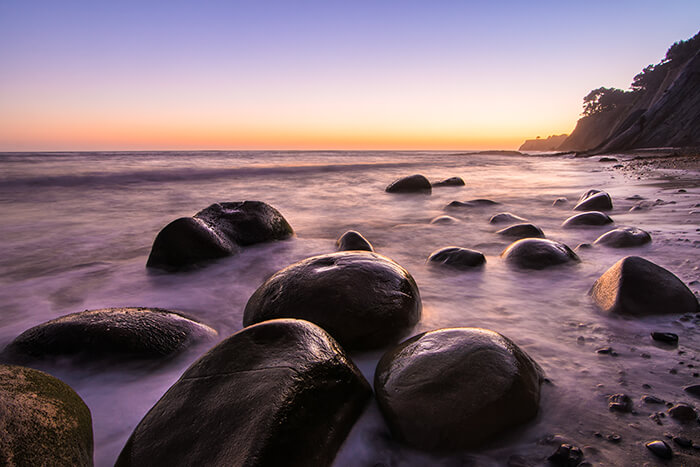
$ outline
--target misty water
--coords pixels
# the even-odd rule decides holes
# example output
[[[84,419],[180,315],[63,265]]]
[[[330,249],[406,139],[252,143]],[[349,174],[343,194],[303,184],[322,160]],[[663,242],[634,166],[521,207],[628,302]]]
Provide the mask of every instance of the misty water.
[[[682,390],[685,385],[700,382],[698,317],[676,315],[630,319],[607,316],[596,309],[587,293],[594,281],[622,256],[640,255],[674,272],[697,294],[700,210],[700,179],[665,172],[644,180],[596,159],[434,152],[163,152],[159,153],[90,153],[0,154],[0,349],[28,328],[64,314],[90,309],[126,306],[160,307],[180,311],[217,329],[221,340],[242,328],[243,307],[254,290],[275,271],[304,258],[334,251],[336,238],[349,228],[360,231],[380,253],[398,262],[416,278],[423,303],[423,317],[411,334],[444,327],[473,326],[491,329],[510,337],[541,365],[547,377],[537,418],[478,450],[441,454],[422,453],[393,442],[374,402],[369,405],[338,454],[334,465],[504,465],[511,456],[521,456],[536,465],[566,440],[584,449],[587,461],[602,465],[640,465],[655,462],[642,443],[680,433],[700,443],[698,423],[682,425],[665,416],[657,423],[648,416],[667,407],[644,405],[639,398],[648,393],[670,402],[698,402]],[[176,218],[191,215],[217,201],[262,200],[279,209],[297,233],[291,240],[248,247],[241,253],[189,272],[172,274],[145,270],[145,264],[153,239],[161,228]],[[123,365],[88,367],[66,360],[35,365],[71,385],[88,404],[93,416],[96,466],[112,465],[136,424],[186,368],[216,342],[199,345],[161,365]],[[613,197],[615,226],[637,226],[652,233],[651,245],[623,250],[600,247],[579,250],[582,263],[538,271],[518,271],[507,266],[498,256],[510,242],[497,235],[488,218],[499,212],[512,212],[539,226],[548,237],[573,247],[593,240],[613,227],[561,229],[580,194],[590,188],[606,189]],[[467,272],[437,269],[425,263],[431,251],[451,245],[481,250],[488,260],[484,268]],[[435,188],[431,196],[387,194],[383,189],[395,178],[420,172],[434,181],[453,176],[464,177],[467,186]],[[502,204],[448,213],[462,221],[454,225],[430,225],[450,201],[488,198]],[[633,397],[636,414],[609,412],[606,396],[621,392]],[[370,383],[382,351],[350,354]],[[678,347],[660,345],[651,340],[650,331],[674,332],[681,337]],[[596,354],[596,349],[611,345],[618,356]],[[569,204],[553,207],[552,201],[565,196]],[[605,439],[610,433],[622,436],[616,444]],[[637,194],[647,209],[629,211],[639,201]]]

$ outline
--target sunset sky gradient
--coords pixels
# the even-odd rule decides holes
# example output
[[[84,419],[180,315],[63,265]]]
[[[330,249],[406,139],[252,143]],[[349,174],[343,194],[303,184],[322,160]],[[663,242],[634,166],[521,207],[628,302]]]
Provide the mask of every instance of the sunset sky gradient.
[[[580,113],[583,95],[602,85],[626,88],[643,66],[658,62],[673,42],[693,36],[700,27],[699,1],[532,2],[306,1],[63,1],[1,0],[0,11],[0,151],[57,150],[247,149],[516,149],[526,138],[571,132]]]

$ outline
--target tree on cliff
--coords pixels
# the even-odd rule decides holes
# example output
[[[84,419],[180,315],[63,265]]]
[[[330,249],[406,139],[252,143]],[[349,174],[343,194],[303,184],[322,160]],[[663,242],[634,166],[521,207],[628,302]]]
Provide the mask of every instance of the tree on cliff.
[[[609,88],[601,87],[591,91],[583,100],[583,116],[589,116],[604,112],[611,111],[623,107],[632,102],[634,98],[633,92],[629,91],[625,91],[617,88]]]

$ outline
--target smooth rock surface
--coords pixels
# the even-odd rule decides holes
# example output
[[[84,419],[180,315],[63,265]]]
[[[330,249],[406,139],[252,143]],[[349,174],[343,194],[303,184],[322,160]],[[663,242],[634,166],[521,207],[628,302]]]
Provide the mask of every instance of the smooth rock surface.
[[[643,258],[635,256],[628,256],[617,262],[602,275],[592,286],[590,293],[594,301],[604,312],[624,314],[639,316],[657,314],[672,314],[695,313],[698,308],[697,299],[684,283],[669,271]]]
[[[396,180],[386,187],[385,191],[391,193],[421,193],[430,194],[432,190],[432,186],[428,179],[424,176],[419,174],[408,176]]]
[[[568,228],[592,226],[599,226],[608,224],[614,222],[610,217],[603,213],[598,211],[591,211],[589,212],[584,212],[570,217],[562,223],[562,228]]]
[[[342,235],[336,242],[339,251],[345,251],[360,250],[373,252],[374,248],[368,240],[358,232],[353,230],[349,230]]]
[[[63,316],[36,326],[24,332],[10,343],[3,352],[3,357],[13,362],[26,362],[37,359],[76,355],[84,359],[98,359],[106,357],[115,357],[131,359],[155,359],[171,356],[183,350],[194,343],[215,338],[217,332],[208,326],[168,310],[153,308],[108,308],[75,313]]]
[[[527,222],[526,219],[513,214],[508,212],[503,212],[495,215],[490,218],[489,223],[493,224],[510,223],[520,223]]]
[[[434,187],[455,186],[464,186],[465,184],[464,180],[460,177],[451,177],[443,180],[441,181],[435,182],[431,185]]]
[[[524,238],[544,238],[545,236],[542,230],[538,227],[533,224],[527,223],[520,223],[522,224],[517,224],[507,227],[496,232],[496,234],[506,237],[521,239]]]
[[[665,441],[661,440],[657,440],[646,443],[645,445],[653,454],[663,459],[671,459],[673,456],[673,452],[669,445]]]
[[[501,257],[506,261],[511,264],[518,267],[528,269],[541,269],[553,266],[580,261],[578,257],[569,247],[562,243],[546,239],[530,238],[517,240],[509,246],[501,253]]]
[[[371,396],[369,384],[333,338],[316,325],[302,320],[274,320],[246,328],[223,341],[193,364],[144,417],[135,429],[117,460],[116,467],[149,465],[236,466],[312,466],[331,465],[337,451]]]
[[[431,450],[448,450],[478,447],[507,430],[530,420],[537,414],[542,373],[538,365],[509,339],[493,331],[475,328],[449,328],[422,333],[407,340],[384,354],[377,367],[374,383],[376,397],[380,408],[392,432],[397,439],[417,448]]]
[[[437,225],[452,225],[460,223],[461,222],[457,219],[451,216],[444,215],[442,216],[438,216],[434,218],[430,221],[430,224]]]
[[[9,466],[93,466],[93,436],[90,410],[74,390],[60,380],[40,371],[23,367],[7,365],[0,365],[0,445],[0,465]]]
[[[474,199],[467,201],[463,202],[459,201],[453,201],[444,208],[448,210],[452,209],[471,208],[487,207],[500,204],[495,201],[487,199]]]
[[[223,236],[232,242],[242,246],[285,239],[293,235],[293,229],[277,209],[261,201],[245,201],[241,202],[225,202],[213,204],[197,213],[194,217],[202,220]]]
[[[412,276],[403,268],[393,261],[375,253],[354,251],[336,253],[312,257],[293,264],[277,272],[258,288],[250,298],[245,308],[243,322],[245,326],[276,318],[298,318],[314,322],[326,330],[346,348],[374,348],[383,346],[395,341],[420,320],[422,306],[417,286]]]
[[[612,210],[613,207],[611,198],[609,194],[603,191],[595,190],[590,190],[584,194],[573,209],[577,211],[599,211]]]
[[[482,252],[458,247],[446,247],[433,252],[428,259],[429,264],[445,266],[457,269],[471,269],[475,267],[481,266],[487,262]]]
[[[594,243],[616,248],[624,248],[640,246],[651,242],[651,235],[642,229],[631,227],[621,227],[610,231],[597,238]]]

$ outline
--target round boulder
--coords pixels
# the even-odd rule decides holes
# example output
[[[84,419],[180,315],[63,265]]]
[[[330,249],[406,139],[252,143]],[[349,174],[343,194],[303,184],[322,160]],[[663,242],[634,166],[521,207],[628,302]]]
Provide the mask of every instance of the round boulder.
[[[651,235],[645,231],[638,228],[628,227],[622,227],[610,231],[600,236],[594,243],[616,248],[624,248],[640,246],[651,242]]]
[[[487,263],[483,253],[473,250],[457,247],[446,247],[432,253],[428,259],[429,264],[445,266],[457,269],[469,269],[480,266]]]
[[[612,210],[613,207],[610,195],[604,191],[596,190],[590,190],[583,194],[574,208],[577,211],[597,211]]]
[[[544,238],[545,236],[542,230],[536,226],[532,224],[528,223],[522,223],[520,224],[516,224],[500,230],[496,232],[497,234],[505,237],[518,238]]]
[[[409,330],[420,319],[422,307],[418,288],[412,276],[403,268],[393,261],[375,253],[354,251],[328,254],[312,257],[293,264],[276,273],[257,289],[250,298],[245,308],[243,322],[245,326],[276,318],[296,318],[308,320],[324,328],[346,348],[374,348],[383,346],[396,340]]]
[[[675,314],[694,313],[698,311],[698,302],[695,296],[681,280],[669,271],[643,258],[635,256],[628,256],[617,262],[598,279],[591,288],[590,293],[596,305],[606,312],[639,316],[658,314]]]
[[[503,212],[495,215],[490,218],[489,223],[493,224],[512,223],[520,223],[528,221],[523,218],[508,212]]]
[[[438,216],[431,220],[430,224],[436,225],[434,224],[447,225],[452,225],[460,223],[461,222],[457,219],[451,216],[444,215],[442,216]]]
[[[465,184],[464,180],[460,177],[451,177],[440,181],[436,182],[432,184],[433,187],[456,186],[464,186]]]
[[[357,368],[333,338],[321,328],[305,320],[270,320],[242,330],[223,341],[190,366],[138,424],[116,462],[116,467],[152,465],[304,466],[331,465],[339,448],[371,396],[370,386]]]
[[[452,328],[427,332],[413,337],[390,350],[381,358],[375,373],[374,387],[379,406],[394,436],[413,447],[429,450],[454,450],[478,447],[503,432],[534,418],[538,411],[542,370],[531,358],[509,339],[493,331],[475,328]]]
[[[370,242],[358,232],[353,230],[348,230],[336,242],[339,251],[363,250],[373,252],[374,250]]]
[[[579,262],[578,256],[565,244],[551,240],[535,238],[529,238],[516,241],[507,247],[500,255],[509,263],[520,268],[531,269],[543,269],[552,266],[574,262]]]
[[[432,190],[432,187],[428,179],[425,176],[418,174],[413,175],[396,180],[386,187],[385,191],[391,193],[423,193],[430,194]]]
[[[445,209],[451,209],[474,208],[486,207],[501,204],[495,201],[487,199],[475,199],[463,202],[459,201],[453,201],[446,206]]]
[[[277,209],[261,201],[245,201],[241,202],[231,202],[215,203],[199,212],[194,217],[202,220],[222,236],[237,244],[242,246],[285,239],[293,235],[293,229]]]
[[[93,466],[93,436],[90,410],[74,390],[61,381],[43,372],[29,368],[7,365],[0,365],[0,448],[0,465],[12,466]]]
[[[7,346],[3,353],[5,357],[15,362],[26,362],[36,359],[75,355],[88,359],[98,359],[108,357],[116,357],[134,359],[156,359],[174,355],[196,342],[213,338],[218,334],[215,330],[205,325],[168,310],[152,308],[110,308],[79,312],[63,316],[31,328],[20,335]]]
[[[613,223],[613,221],[610,217],[603,213],[598,211],[590,211],[588,212],[584,212],[570,217],[562,223],[562,228],[572,228],[592,226],[599,226]]]

